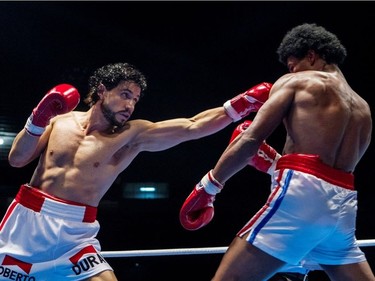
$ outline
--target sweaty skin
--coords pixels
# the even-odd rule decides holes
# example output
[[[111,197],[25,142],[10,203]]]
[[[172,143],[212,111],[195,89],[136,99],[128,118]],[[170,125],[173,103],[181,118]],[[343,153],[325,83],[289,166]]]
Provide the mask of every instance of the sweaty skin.
[[[134,108],[140,97],[140,88],[136,84],[127,81],[121,83],[109,92],[104,86],[100,94],[101,100],[86,112],[74,111],[54,118],[44,133],[40,138],[29,135],[23,130],[17,135],[9,155],[9,161],[12,166],[21,167],[29,163],[42,153],[29,185],[35,186],[50,194],[64,199],[82,203],[93,206],[97,206],[120,172],[124,170],[141,151],[159,151],[167,149],[182,142],[199,138],[212,134],[222,129],[234,121],[226,113],[223,107],[219,107],[202,112],[191,118],[179,118],[158,122],[152,122],[144,120],[127,120],[133,112]],[[101,103],[110,108],[115,114],[116,121],[125,125],[119,129],[114,130],[108,119],[102,114]]]
[[[366,101],[357,94],[348,84],[344,76],[336,64],[327,64],[316,52],[312,51],[305,57],[299,60],[292,56],[288,58],[288,67],[291,73],[284,75],[275,82],[272,88],[268,99],[256,115],[251,126],[231,143],[223,153],[212,172],[214,178],[223,184],[231,177],[247,165],[250,158],[256,153],[261,143],[283,122],[287,134],[284,147],[283,154],[297,153],[319,155],[324,163],[337,169],[349,172],[354,172],[357,164],[369,146],[372,132],[372,122],[370,108]],[[225,280],[250,281],[266,280],[285,265],[284,262],[260,250],[247,242],[244,237],[235,237],[224,256],[212,280],[213,281]],[[367,261],[357,263],[342,265],[321,265],[332,281],[374,281],[375,278]]]
[[[31,190],[40,193],[37,188],[49,195],[74,202],[67,203],[68,207],[79,203],[96,207],[121,172],[125,170],[139,153],[144,151],[153,152],[165,150],[186,141],[198,139],[214,134],[239,119],[259,109],[267,98],[272,84],[265,82],[258,84],[228,100],[221,106],[203,111],[190,118],[176,118],[158,122],[143,120],[129,120],[141,97],[147,88],[147,78],[131,64],[121,62],[102,66],[95,70],[88,80],[88,92],[84,101],[91,109],[85,112],[75,111],[56,116],[56,110],[60,110],[59,104],[38,104],[39,115],[33,113],[28,119],[24,129],[17,134],[9,154],[9,164],[14,167],[23,167],[39,157],[37,166],[28,185],[35,187]],[[89,244],[100,244],[94,231],[99,231],[99,226],[96,221],[91,225],[86,225],[86,217],[78,224],[87,232],[80,234],[84,240],[77,240],[75,236],[67,230],[60,231],[61,227],[56,227],[56,223],[49,220],[49,215],[43,213],[40,217],[45,220],[46,224],[58,235],[66,236],[64,241],[71,239],[77,243],[64,242],[62,248],[83,247]],[[10,246],[16,240],[28,241],[24,245],[32,245],[30,241],[22,236],[27,234],[17,229],[24,229],[25,213],[37,211],[24,206],[24,208],[10,208],[16,214],[12,217],[20,223],[15,226],[8,226],[4,241],[11,241]],[[86,279],[92,281],[113,281],[118,280],[110,266],[105,266],[103,271]],[[51,261],[51,270],[55,270],[55,263],[65,262],[63,256],[58,256],[56,260]],[[30,250],[19,247],[10,250],[22,254]],[[18,195],[26,189],[23,184],[17,196],[29,202],[24,194]],[[37,122],[33,123],[35,116],[46,118],[46,122]],[[36,230],[35,234],[44,239],[47,232]],[[45,207],[44,200],[37,201],[35,208]],[[62,213],[58,220],[61,225],[67,224]],[[52,108],[51,112],[44,112],[45,106]],[[14,236],[12,230],[23,237],[19,238]],[[53,207],[51,213],[60,215]],[[32,237],[32,241],[37,241],[39,237]],[[15,200],[16,206],[23,205]],[[86,275],[91,275],[93,271],[88,271]],[[36,224],[31,220],[30,225]],[[90,216],[90,212],[84,214]]]
[[[352,90],[346,81],[344,76],[337,66],[322,64],[319,70],[306,70],[284,75],[275,82],[270,92],[269,99],[257,113],[250,127],[242,134],[242,138],[238,138],[230,144],[214,169],[214,175],[216,179],[223,183],[240,169],[246,166],[247,161],[258,148],[261,142],[268,137],[279,124],[283,122],[287,135],[284,146],[283,154],[298,153],[319,155],[324,163],[335,168],[348,172],[352,172],[370,144],[372,127],[370,108],[366,101]],[[306,58],[300,61],[289,59],[290,68],[295,71],[305,63]],[[233,153],[237,150],[244,151],[245,153]]]

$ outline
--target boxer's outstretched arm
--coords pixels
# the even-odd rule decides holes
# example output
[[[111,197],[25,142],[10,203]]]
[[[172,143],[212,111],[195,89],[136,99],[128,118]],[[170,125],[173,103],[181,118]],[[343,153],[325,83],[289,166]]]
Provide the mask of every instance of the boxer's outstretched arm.
[[[143,126],[135,137],[133,141],[138,146],[140,151],[159,151],[164,150],[186,141],[197,139],[213,134],[224,128],[233,122],[238,120],[243,117],[247,116],[251,112],[256,112],[262,106],[264,101],[267,100],[272,84],[264,82],[253,87],[229,100],[221,107],[206,110],[198,114],[191,118],[178,118],[152,123],[143,120]]]

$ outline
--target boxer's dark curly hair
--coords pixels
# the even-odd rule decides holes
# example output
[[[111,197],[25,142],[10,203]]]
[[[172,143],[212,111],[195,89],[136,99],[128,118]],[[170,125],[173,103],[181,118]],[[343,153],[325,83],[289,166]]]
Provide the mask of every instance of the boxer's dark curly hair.
[[[103,66],[94,71],[93,75],[89,79],[88,84],[89,88],[87,96],[84,101],[90,108],[100,99],[97,93],[99,85],[102,84],[106,87],[107,90],[111,90],[117,86],[120,82],[125,81],[130,81],[136,83],[141,89],[141,97],[147,88],[147,82],[146,78],[142,72],[132,65],[128,63],[116,63]]]
[[[339,65],[343,63],[347,55],[346,48],[342,45],[337,36],[325,29],[325,28],[314,23],[309,24],[305,23],[291,29],[287,32],[277,50],[279,60],[282,64],[287,65],[287,60],[289,56],[293,56],[298,59],[304,58],[309,50],[313,50],[318,54],[329,64],[335,64]]]

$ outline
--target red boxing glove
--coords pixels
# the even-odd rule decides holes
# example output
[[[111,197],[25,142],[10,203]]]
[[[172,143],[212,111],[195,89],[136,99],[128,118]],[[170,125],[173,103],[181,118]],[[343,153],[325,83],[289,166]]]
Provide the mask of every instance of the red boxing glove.
[[[232,118],[234,122],[239,120],[246,116],[252,112],[257,112],[264,103],[268,98],[272,85],[271,83],[264,82],[257,85],[238,95],[230,100],[226,101],[223,105],[225,109],[227,114]]]
[[[45,127],[50,123],[50,119],[60,114],[64,114],[73,110],[78,104],[80,100],[80,96],[78,90],[71,85],[67,84],[60,84],[55,87],[48,92],[39,103],[33,110],[31,114],[26,123],[25,128],[28,133],[35,136],[41,136],[45,130]]]
[[[272,175],[275,169],[277,160],[282,156],[274,149],[270,146],[264,141],[259,148],[256,155],[251,158],[248,164],[252,166],[258,170]],[[247,120],[237,126],[233,132],[229,143],[231,143],[238,135],[249,127],[252,122],[251,120]]]
[[[195,187],[194,189],[185,201],[180,211],[179,217],[181,225],[187,230],[196,230],[208,224],[212,219],[214,215],[214,208],[213,203],[215,199],[215,195],[220,192],[223,187],[223,185],[214,178],[210,170]]]

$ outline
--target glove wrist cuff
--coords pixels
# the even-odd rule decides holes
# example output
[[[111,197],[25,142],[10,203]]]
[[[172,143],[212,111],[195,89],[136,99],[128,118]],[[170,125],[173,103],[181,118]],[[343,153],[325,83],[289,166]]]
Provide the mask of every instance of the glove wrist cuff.
[[[227,100],[223,105],[223,106],[225,110],[227,115],[235,122],[241,119],[242,118],[238,113],[233,107],[231,104],[231,100]]]
[[[222,184],[214,178],[212,174],[212,170],[210,170],[202,180],[202,183],[206,192],[211,195],[215,195],[221,191],[224,186],[223,184]]]
[[[33,115],[31,114],[29,118],[28,118],[24,128],[25,128],[26,132],[33,136],[40,136],[44,133],[45,129],[45,127],[41,127],[37,126],[32,123]]]

